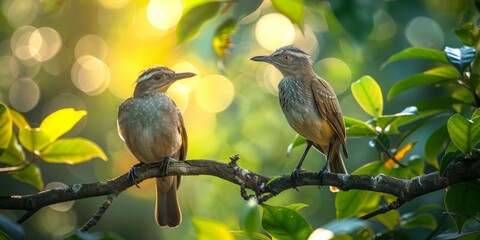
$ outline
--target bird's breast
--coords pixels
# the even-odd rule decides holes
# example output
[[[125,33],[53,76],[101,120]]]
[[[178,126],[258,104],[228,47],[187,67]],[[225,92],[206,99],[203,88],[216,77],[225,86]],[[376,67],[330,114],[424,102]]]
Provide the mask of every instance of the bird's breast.
[[[118,121],[120,131],[128,147],[138,160],[146,163],[151,162],[160,161],[167,157],[173,157],[180,149],[182,142],[182,137],[179,128],[181,122],[179,118],[178,109],[170,98],[165,94],[157,94],[147,98],[133,98],[126,101],[120,106]]]

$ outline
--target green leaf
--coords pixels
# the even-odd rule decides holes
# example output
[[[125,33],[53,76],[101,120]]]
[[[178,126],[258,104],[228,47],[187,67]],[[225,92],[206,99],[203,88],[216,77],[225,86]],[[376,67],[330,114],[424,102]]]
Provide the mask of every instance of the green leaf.
[[[438,84],[451,83],[455,83],[460,76],[457,71],[453,67],[449,66],[444,66],[429,70],[419,74],[415,74],[411,76],[401,80],[395,83],[390,89],[387,97],[390,101],[394,97],[400,93],[413,88],[421,86],[434,85]]]
[[[100,158],[103,160],[108,160],[105,154],[99,146],[89,140],[82,138],[72,138],[70,139],[62,139],[58,140],[50,145],[45,149],[41,153],[41,157],[44,161],[52,163],[59,163],[76,164],[84,162],[96,157]]]
[[[475,100],[473,94],[472,96],[472,92],[467,89],[468,88],[461,87],[452,92],[451,96],[452,98],[467,104],[474,104]]]
[[[6,149],[9,144],[12,134],[12,119],[8,108],[5,104],[0,102],[0,149]]]
[[[370,34],[373,29],[374,23],[373,17],[376,12],[381,5],[381,2],[377,0],[375,1],[361,1],[339,0],[329,0],[332,10],[336,17],[343,27],[343,29],[347,30],[355,40],[362,41],[366,39]]]
[[[448,121],[447,127],[450,137],[453,143],[464,153],[470,153],[480,138],[480,121],[478,118],[474,120],[469,120],[463,117],[457,113],[458,114],[452,115]]]
[[[24,148],[33,153],[37,151],[40,151],[50,144],[50,140],[47,134],[39,128],[35,128],[29,129],[30,128],[19,129],[19,135],[18,133],[20,143]]]
[[[342,219],[354,216],[359,216],[363,214],[372,209],[376,208],[380,200],[381,193],[359,190],[350,190],[348,191],[341,191],[336,194],[335,203],[337,218]],[[351,175],[376,175],[380,173],[385,173],[383,166],[382,168],[383,163],[379,161],[375,161],[366,164],[354,171]]]
[[[396,210],[392,210],[394,211],[385,212],[387,213],[377,215],[375,218],[376,219],[381,222],[384,226],[391,230],[398,226],[399,223],[401,218],[399,212]]]
[[[313,230],[305,218],[298,213],[296,211],[286,207],[276,206],[262,205],[263,209],[262,224],[264,230],[276,239],[282,240],[286,240],[307,239]]]
[[[348,137],[365,136],[376,136],[377,134],[376,132],[371,126],[360,120],[348,117],[344,117],[345,124],[346,126],[346,130]]]
[[[40,169],[35,165],[31,165],[21,170],[8,173],[13,177],[13,178],[25,183],[31,185],[40,190],[43,190],[44,186],[44,184],[43,180],[41,176]]]
[[[252,13],[259,8],[263,1],[264,0],[250,0],[248,1],[236,1],[237,6],[234,7],[233,12],[233,17],[238,20]]]
[[[295,24],[303,31],[304,27],[303,24],[303,20],[305,12],[305,8],[303,2],[303,0],[271,0],[272,4],[277,10],[277,11],[281,13],[290,19],[291,22]]]
[[[414,156],[410,157],[406,167],[401,167],[393,168],[388,174],[388,175],[399,178],[411,178],[422,175],[424,171],[425,166],[424,161],[421,157],[417,155],[412,155]]]
[[[475,25],[473,22],[466,22],[454,30],[456,36],[460,39],[463,44],[470,46],[474,46],[476,43],[476,39],[478,39],[479,31],[479,30]]]
[[[445,170],[450,163],[464,155],[464,154],[461,153],[455,145],[452,142],[448,145],[450,146],[454,146],[456,149],[456,151],[448,151],[448,146],[445,155],[442,157],[439,170],[439,175],[443,176]]]
[[[202,25],[208,20],[214,17],[219,11],[222,4],[221,2],[208,2],[195,6],[183,12],[182,16],[178,22],[176,31],[177,37],[177,43],[180,44],[189,39],[193,37],[200,29]]]
[[[401,226],[404,228],[411,228],[415,229],[420,228],[427,228],[432,230],[436,229],[437,225],[437,223],[435,217],[430,214],[424,213],[416,215],[412,217],[405,219],[401,221]]]
[[[24,161],[25,159],[25,155],[23,151],[22,152],[22,147],[19,145],[16,137],[13,133],[9,143],[9,144],[5,150],[0,154],[0,161],[1,163],[5,163],[11,165],[16,165]]]
[[[382,129],[386,129],[397,120],[403,118],[411,117],[414,116],[418,116],[418,110],[415,106],[411,106],[406,108],[399,113],[388,115],[383,115],[377,118],[376,120],[377,126],[381,128]]]
[[[436,50],[432,49],[423,48],[411,47],[413,48],[408,48],[398,53],[391,56],[381,67],[382,68],[391,63],[399,60],[416,58],[430,60],[439,62],[444,63],[448,63],[448,62],[443,51]]]
[[[231,18],[230,18],[226,20],[217,28],[213,38],[212,43],[214,51],[217,56],[218,57],[224,59],[227,55],[228,57],[228,49],[232,47],[233,45],[231,41],[230,36],[234,34],[237,22],[237,21]]]
[[[477,108],[473,113],[471,117],[472,120],[475,120],[480,117],[480,108]]]
[[[240,220],[239,218],[241,230],[242,229],[243,229],[247,235],[247,236],[252,237],[254,233],[256,233],[260,228],[260,211],[259,209],[257,200],[254,198],[250,198],[249,200],[244,206],[240,215]]]
[[[460,48],[455,48],[445,47],[444,51],[446,55],[447,59],[458,71],[462,76],[465,70],[472,62],[475,58],[476,54],[476,49],[472,47],[466,46],[464,46]]]
[[[427,163],[431,165],[437,169],[439,169],[438,156],[442,153],[448,142],[448,133],[446,125],[442,125],[442,126],[433,132],[427,139],[424,146],[424,153]]]
[[[480,210],[480,206],[478,203],[478,199],[480,199],[480,182],[476,180],[476,181],[458,183],[448,188],[444,199],[446,208],[450,216],[455,223],[459,232],[461,232],[463,228],[464,223],[469,219],[476,216],[476,215]]]
[[[61,136],[73,128],[88,112],[81,110],[76,110],[72,108],[66,108],[54,112],[47,116],[42,122],[39,127],[49,138],[51,143],[56,140]]]
[[[380,87],[376,81],[370,76],[366,75],[361,78],[355,82],[351,84],[352,93],[356,100],[365,112],[366,112],[372,116],[377,117],[381,116],[383,111],[383,100],[382,93]]]
[[[354,235],[360,230],[368,226],[368,222],[366,221],[354,218],[351,218],[342,220],[339,221],[335,220],[324,225],[321,228],[317,229],[310,235],[309,240],[326,239],[324,235],[321,234],[323,231],[328,230],[332,232],[335,237],[340,236],[345,234]],[[369,237],[364,239],[370,239]],[[364,237],[367,235],[363,235]]]
[[[294,138],[293,142],[291,142],[287,148],[287,156],[290,155],[292,149],[296,147],[300,146],[306,143],[306,141],[303,137],[298,134],[296,134]]]
[[[191,219],[194,227],[197,234],[197,238],[195,239],[202,240],[233,240],[235,239],[228,227],[224,224],[213,220],[196,217],[192,215]]]
[[[271,240],[271,238],[270,238],[265,235],[261,233],[256,232],[251,235],[253,236],[248,236],[246,232],[244,231],[229,231],[235,236],[244,237],[249,239],[258,240]],[[239,238],[242,239],[244,238]]]
[[[391,146],[390,139],[387,134],[383,133],[380,133],[380,134],[369,142],[370,147],[375,147],[378,153],[382,153],[390,149]]]
[[[474,228],[472,229],[466,229],[460,233],[452,229],[450,229],[440,234],[435,237],[436,240],[475,240],[479,239],[480,236],[480,232],[478,228]]]
[[[22,114],[15,110],[10,108],[9,111],[12,118],[13,122],[18,128],[19,129],[27,128],[31,128],[29,124],[25,118]]]
[[[269,179],[266,184],[267,187],[270,183],[279,178],[283,176],[278,175],[276,176],[274,176]]]
[[[299,203],[293,203],[295,204],[291,204],[287,206],[286,207],[296,211],[298,212],[299,210],[303,208],[308,207],[308,205],[307,204]]]

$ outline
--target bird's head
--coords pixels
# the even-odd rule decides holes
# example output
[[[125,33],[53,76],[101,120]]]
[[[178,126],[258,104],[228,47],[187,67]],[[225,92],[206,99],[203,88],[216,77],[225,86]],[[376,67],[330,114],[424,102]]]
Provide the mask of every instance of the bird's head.
[[[166,92],[171,85],[177,80],[181,79],[188,78],[195,76],[196,74],[188,72],[181,72],[177,73],[167,67],[161,66],[156,67],[148,68],[142,71],[136,81],[136,85],[134,93],[134,97],[140,97],[149,95],[156,92]]]
[[[278,49],[270,55],[266,56],[255,56],[250,59],[254,61],[266,62],[271,64],[277,68],[284,76],[297,76],[312,72],[313,71],[311,66],[312,62],[310,56],[302,50],[297,46],[293,45],[289,45]]]

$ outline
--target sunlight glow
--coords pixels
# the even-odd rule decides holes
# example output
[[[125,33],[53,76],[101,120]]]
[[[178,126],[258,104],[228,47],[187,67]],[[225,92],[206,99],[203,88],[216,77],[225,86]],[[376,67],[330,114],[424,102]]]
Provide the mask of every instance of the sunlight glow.
[[[315,63],[313,67],[315,72],[321,77],[325,79],[333,88],[336,94],[340,94],[349,88],[352,78],[351,70],[347,64],[341,60],[336,58],[328,58],[318,61],[320,62]]]
[[[13,108],[21,112],[26,112],[30,110],[36,106],[40,98],[40,89],[36,82],[28,78],[22,78],[15,81],[10,88],[9,95],[10,103]]]
[[[405,36],[412,46],[419,47],[439,49],[442,49],[444,45],[444,35],[442,30],[440,26],[437,22],[430,18],[426,17],[416,17],[410,21],[407,25],[405,29]]]
[[[147,16],[150,23],[156,28],[160,30],[166,30],[171,28],[175,26],[179,21],[182,14],[183,8],[182,4],[177,0],[150,0],[147,9]]]
[[[330,230],[321,228],[318,228],[313,231],[313,233],[309,236],[308,240],[326,240],[331,239],[334,237],[334,233]]]
[[[231,81],[227,78],[221,75],[214,75],[216,74],[203,77],[199,82],[199,84],[195,91],[195,98],[199,106],[205,110],[209,112],[215,113],[220,112],[224,110],[229,106],[233,99],[234,95],[234,87]]]
[[[174,82],[170,87],[167,92],[168,94],[173,100],[175,102],[181,113],[184,113],[188,106],[189,100],[189,96],[187,87],[186,87],[179,82]]]
[[[100,37],[96,35],[85,35],[79,40],[78,41],[75,46],[75,56],[77,59],[85,55],[90,55],[103,60],[107,57],[108,47],[105,41]]]
[[[194,90],[197,86],[199,80],[201,76],[199,69],[189,62],[185,61],[181,61],[174,65],[172,68],[175,72],[191,72],[196,74],[196,76],[189,78],[180,80],[174,84],[180,84],[186,87],[187,91],[190,92]]]
[[[110,82],[111,76],[110,71],[107,65],[101,60],[97,58],[90,55],[86,55],[77,59],[72,68],[71,72],[71,76],[73,84],[79,89],[84,92],[90,95],[97,95],[101,93],[106,89]]]
[[[268,50],[273,51],[285,45],[292,44],[295,37],[295,30],[293,25],[288,18],[281,14],[275,13],[271,13],[265,15],[259,19],[256,25],[255,31],[255,35],[258,43],[264,48]]]

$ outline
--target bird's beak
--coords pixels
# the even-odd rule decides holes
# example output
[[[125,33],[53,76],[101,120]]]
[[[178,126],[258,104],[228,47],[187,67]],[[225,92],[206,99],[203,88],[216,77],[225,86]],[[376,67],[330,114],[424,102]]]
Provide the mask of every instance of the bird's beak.
[[[270,56],[254,56],[256,57],[252,57],[250,60],[261,62],[271,62],[271,60]]]
[[[175,81],[181,79],[190,78],[194,76],[196,76],[196,74],[195,73],[187,72],[178,72],[180,73],[175,73],[175,74],[172,80]]]

